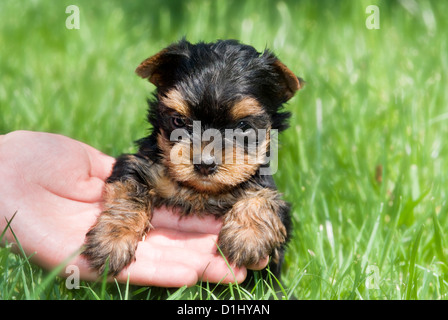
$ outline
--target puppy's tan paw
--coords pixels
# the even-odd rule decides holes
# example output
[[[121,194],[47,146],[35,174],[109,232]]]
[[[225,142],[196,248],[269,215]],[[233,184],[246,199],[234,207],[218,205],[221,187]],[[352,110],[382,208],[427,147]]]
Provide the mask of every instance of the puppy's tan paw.
[[[224,219],[224,223],[219,235],[218,242],[219,247],[228,260],[234,263],[238,266],[243,266],[250,267],[258,264],[269,255],[275,254],[277,250],[286,241],[286,229],[276,212],[281,204],[274,193],[268,192],[262,192],[254,196],[238,201]]]
[[[124,182],[117,181],[106,184],[104,199],[104,205],[105,209],[98,218],[96,222],[86,235],[85,242],[85,248],[82,255],[86,257],[91,267],[102,273],[106,270],[106,265],[109,274],[116,275],[123,269],[135,260],[135,253],[138,243],[146,233],[150,226],[150,220],[152,212],[150,203],[149,192],[133,180],[129,180]]]
[[[125,267],[135,260],[135,253],[137,246],[139,240],[135,233],[131,232],[130,230],[109,228],[106,232],[104,226],[96,225],[86,234],[85,249],[82,254],[87,258],[92,268],[97,270],[101,274],[107,270],[107,273],[114,276],[118,275]]]
[[[218,245],[226,258],[232,263],[239,267],[244,266],[252,266],[257,264],[267,256],[271,254],[272,248],[267,243],[262,240],[262,236],[257,231],[249,229],[244,230],[240,227],[235,225],[228,225],[223,227],[219,235]]]

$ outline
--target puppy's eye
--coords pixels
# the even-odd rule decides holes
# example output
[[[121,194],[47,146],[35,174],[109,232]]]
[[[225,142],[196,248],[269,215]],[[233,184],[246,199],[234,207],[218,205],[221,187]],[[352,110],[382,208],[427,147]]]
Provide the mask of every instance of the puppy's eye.
[[[174,128],[182,128],[186,126],[186,123],[184,119],[180,117],[172,117],[171,119],[171,123]]]
[[[240,130],[245,131],[251,129],[252,129],[252,127],[248,121],[240,121],[237,125],[237,129],[242,129]]]

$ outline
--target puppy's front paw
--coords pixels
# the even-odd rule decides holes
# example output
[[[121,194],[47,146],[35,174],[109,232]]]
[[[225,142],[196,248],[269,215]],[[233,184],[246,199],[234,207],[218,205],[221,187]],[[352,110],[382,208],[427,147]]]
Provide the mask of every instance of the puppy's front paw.
[[[271,254],[272,249],[268,242],[263,239],[263,235],[257,230],[254,230],[250,228],[243,228],[236,224],[226,224],[222,229],[219,235],[218,245],[225,257],[239,267],[244,266],[250,266],[255,265],[263,259]]]
[[[85,239],[85,248],[82,254],[88,261],[91,267],[102,273],[106,270],[106,265],[109,274],[116,275],[123,269],[135,260],[135,253],[138,243],[150,227],[150,220],[152,212],[150,204],[149,192],[131,179],[125,182],[117,181],[106,184],[104,205],[105,209],[98,218],[95,224],[88,232]]]
[[[267,256],[274,254],[286,240],[287,233],[286,229],[277,213],[281,204],[275,195],[264,192],[248,198],[238,201],[226,215],[224,219],[224,223],[219,235],[218,244],[221,250],[230,262],[235,263],[238,267],[243,266],[252,266],[257,264]]]
[[[97,224],[87,233],[85,241],[85,248],[82,255],[86,257],[92,269],[96,269],[101,275],[106,269],[109,274],[115,276],[128,265],[135,260],[135,253],[139,239],[137,238],[136,234],[123,228],[113,230],[113,228],[101,224]]]

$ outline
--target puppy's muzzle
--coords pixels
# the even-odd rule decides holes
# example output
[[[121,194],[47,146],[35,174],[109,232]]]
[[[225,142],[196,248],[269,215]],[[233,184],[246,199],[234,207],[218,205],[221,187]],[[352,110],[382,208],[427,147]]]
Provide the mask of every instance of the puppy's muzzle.
[[[204,176],[207,176],[213,174],[217,169],[217,164],[214,162],[210,163],[210,164],[203,162],[199,163],[201,164],[195,164],[194,167],[195,171],[199,173]]]

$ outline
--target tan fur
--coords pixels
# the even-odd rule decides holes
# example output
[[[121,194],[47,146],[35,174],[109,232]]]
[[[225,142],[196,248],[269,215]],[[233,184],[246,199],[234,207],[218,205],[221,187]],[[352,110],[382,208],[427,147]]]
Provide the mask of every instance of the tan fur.
[[[189,117],[190,115],[188,104],[183,98],[180,92],[175,89],[171,89],[168,93],[160,97],[160,102],[165,106],[175,111],[180,115],[182,116]]]
[[[282,204],[278,192],[270,189],[259,190],[247,192],[245,197],[234,204],[231,210],[224,217],[224,224],[219,236],[218,244],[225,255],[238,266],[247,266],[256,264],[268,255],[273,255],[276,260],[278,257],[276,252],[285,241],[287,234],[286,229],[276,212],[280,211],[278,207]]]
[[[152,208],[149,197],[142,196],[137,187],[131,180],[124,182],[117,182],[106,184],[104,199],[104,210],[87,234],[85,248],[83,254],[88,257],[91,265],[101,273],[108,267],[109,273],[115,275],[119,273],[123,268],[133,261],[136,248],[138,243],[146,233],[150,226],[150,220],[152,216]],[[105,261],[110,265],[106,266]]]
[[[248,116],[255,115],[259,115],[264,113],[264,111],[256,99],[249,97],[250,98],[245,98],[241,100],[233,105],[230,111],[230,113],[233,119],[236,120],[242,119]]]
[[[234,145],[232,153],[221,152],[222,158],[217,170],[215,174],[205,177],[199,175],[195,172],[193,164],[193,144],[180,142],[174,143],[165,138],[161,133],[157,137],[158,144],[164,155],[163,162],[172,178],[178,181],[195,188],[200,191],[211,193],[220,193],[247,180],[251,176],[255,173],[261,163],[263,163],[270,141],[269,129],[264,143],[257,147],[258,156],[253,153],[248,153]],[[178,160],[179,163],[173,163],[171,151],[175,150],[174,154],[181,155]]]

